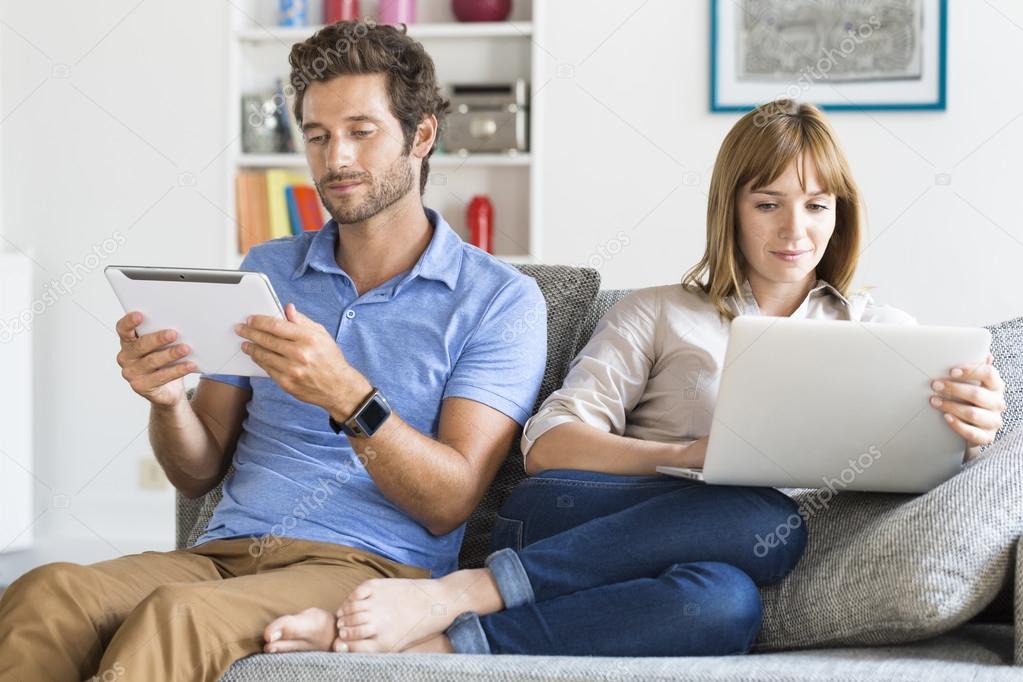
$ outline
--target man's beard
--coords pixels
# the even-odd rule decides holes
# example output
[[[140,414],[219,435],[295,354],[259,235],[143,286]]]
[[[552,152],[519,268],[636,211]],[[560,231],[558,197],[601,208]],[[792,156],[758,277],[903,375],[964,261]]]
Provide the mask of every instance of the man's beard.
[[[368,173],[354,174],[326,175],[316,186],[322,203],[332,218],[340,225],[360,223],[376,215],[406,196],[414,188],[414,177],[408,155],[400,155],[378,180]],[[365,188],[366,196],[361,202],[354,204],[342,197],[337,199],[332,203],[325,190],[327,184],[352,180],[362,182]]]

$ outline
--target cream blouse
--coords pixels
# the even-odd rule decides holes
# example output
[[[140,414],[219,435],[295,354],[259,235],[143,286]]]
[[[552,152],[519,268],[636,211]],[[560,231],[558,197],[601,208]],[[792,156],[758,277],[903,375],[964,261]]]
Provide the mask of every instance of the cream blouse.
[[[689,442],[709,435],[729,333],[729,321],[723,320],[705,295],[676,284],[635,290],[616,304],[598,323],[591,338],[572,363],[563,386],[551,394],[524,427],[520,448],[526,456],[536,439],[555,426],[570,422],[581,422],[618,435],[659,442]],[[916,318],[892,306],[876,304],[868,291],[857,292],[846,298],[826,281],[818,279],[799,307],[792,313],[791,318],[848,320],[917,325]],[[740,294],[727,299],[731,309],[739,315],[761,314],[747,279]]]

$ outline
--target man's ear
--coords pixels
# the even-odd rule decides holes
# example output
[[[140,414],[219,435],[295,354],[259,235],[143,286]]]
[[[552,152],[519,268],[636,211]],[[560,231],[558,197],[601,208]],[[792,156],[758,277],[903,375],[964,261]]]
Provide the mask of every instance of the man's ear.
[[[425,158],[435,143],[438,131],[438,121],[435,115],[429,114],[423,118],[417,127],[416,133],[411,151],[413,155],[419,158]]]

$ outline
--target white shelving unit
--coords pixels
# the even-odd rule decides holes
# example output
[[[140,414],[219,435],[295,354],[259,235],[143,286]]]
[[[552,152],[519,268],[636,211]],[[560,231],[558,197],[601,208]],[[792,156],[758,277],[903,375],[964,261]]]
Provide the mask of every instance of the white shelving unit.
[[[542,2],[515,0],[510,21],[489,23],[457,23],[451,14],[450,0],[418,0],[417,23],[408,25],[409,34],[421,42],[434,60],[442,87],[454,83],[498,83],[524,78],[530,83],[530,151],[517,154],[448,154],[437,152],[430,158],[431,173],[424,198],[425,205],[437,209],[462,237],[466,239],[465,210],[473,194],[488,194],[495,207],[495,254],[506,262],[539,262],[540,173],[539,123],[533,114],[532,96],[538,86],[539,51]],[[276,0],[238,0],[228,5],[233,35],[228,54],[228,138],[235,141],[227,151],[227,196],[233,208],[235,204],[235,175],[239,170],[276,167],[295,169],[307,168],[303,154],[243,154],[241,144],[241,94],[272,89],[275,78],[286,78],[289,71],[287,57],[292,44],[306,39],[322,26],[277,27]],[[230,223],[226,259],[227,267],[238,267],[242,257],[237,248],[236,226]],[[373,17],[377,6],[374,0],[360,2],[364,16]],[[322,15],[319,1],[311,0],[311,18],[318,20]]]
[[[491,166],[530,166],[533,158],[527,153],[515,155],[491,154],[470,154],[464,155],[436,153],[430,159],[431,169],[440,168],[456,168],[468,166],[480,167]],[[301,154],[238,154],[236,163],[238,167],[258,168],[277,167],[293,169],[306,168],[306,158]]]
[[[518,21],[464,23],[446,22],[418,23],[409,25],[409,34],[417,39],[474,38],[493,38],[508,37],[512,38],[531,37],[533,30],[533,23]],[[288,27],[267,26],[243,28],[237,32],[238,39],[247,42],[258,42],[277,41],[289,44],[302,41],[317,27]]]

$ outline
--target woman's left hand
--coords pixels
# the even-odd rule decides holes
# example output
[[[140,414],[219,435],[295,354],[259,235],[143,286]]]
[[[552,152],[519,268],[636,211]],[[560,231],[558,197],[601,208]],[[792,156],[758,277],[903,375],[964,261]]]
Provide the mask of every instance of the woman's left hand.
[[[990,444],[1003,423],[1002,414],[1006,408],[1004,396],[1004,383],[993,363],[993,356],[989,354],[984,364],[975,365],[961,365],[952,369],[949,376],[932,382],[931,386],[935,393],[930,400],[931,405],[943,411],[945,420],[955,432],[965,438],[969,447]],[[970,384],[969,380],[979,380],[980,385]]]

